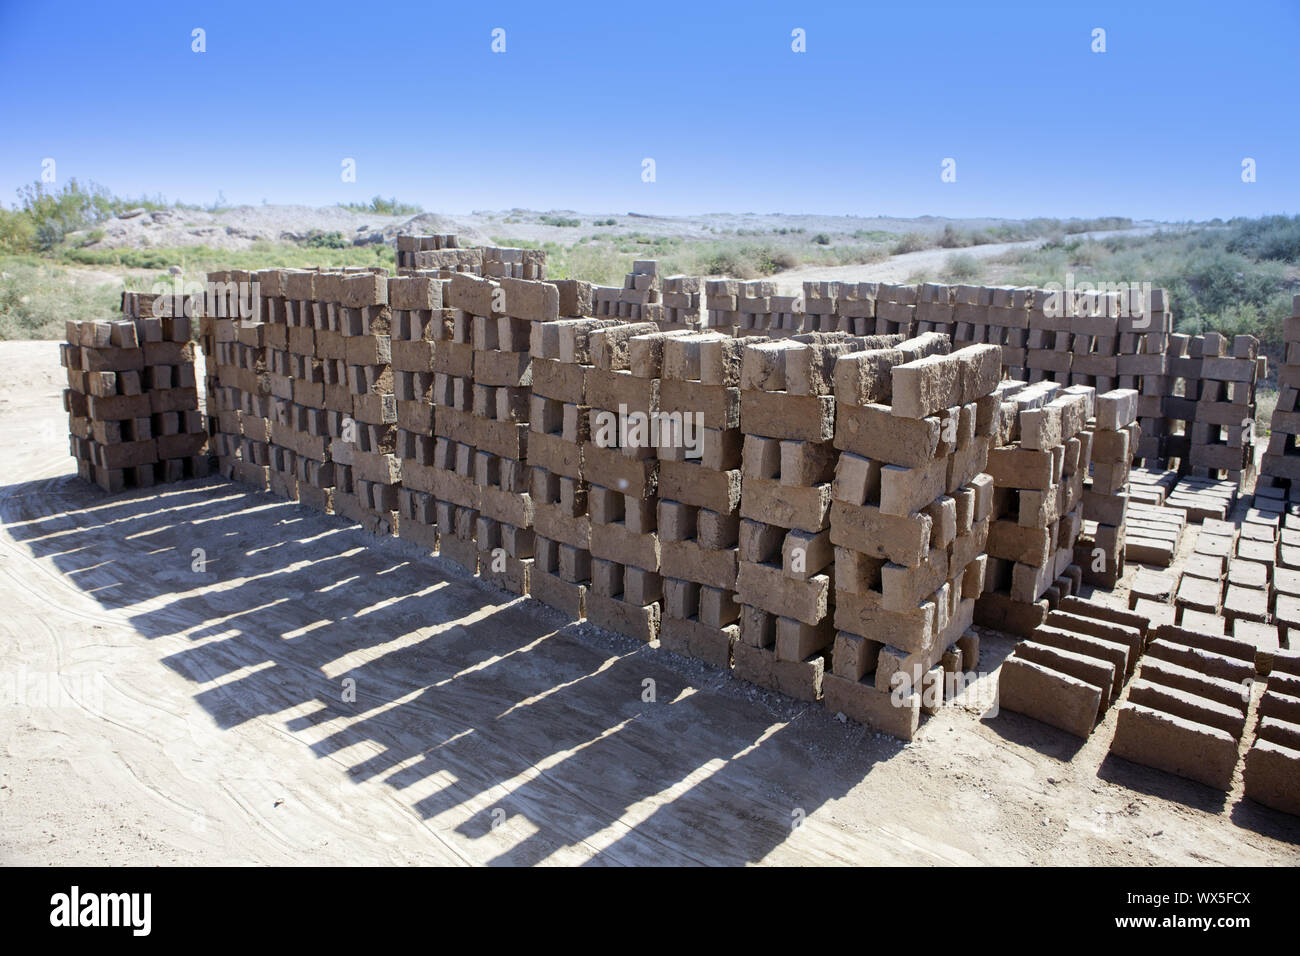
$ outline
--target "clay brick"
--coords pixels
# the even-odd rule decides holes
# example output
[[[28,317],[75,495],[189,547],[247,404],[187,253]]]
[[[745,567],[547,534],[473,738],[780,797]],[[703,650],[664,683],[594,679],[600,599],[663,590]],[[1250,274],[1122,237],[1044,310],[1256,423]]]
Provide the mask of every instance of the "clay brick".
[[[1095,685],[1014,655],[1002,663],[999,679],[999,708],[1020,713],[1085,739],[1090,735],[1099,715],[1103,691]]]
[[[1225,731],[1136,704],[1126,702],[1119,708],[1116,732],[1111,747],[1111,753],[1131,761],[1191,779],[1225,792],[1231,789],[1233,771],[1237,760],[1237,741]]]

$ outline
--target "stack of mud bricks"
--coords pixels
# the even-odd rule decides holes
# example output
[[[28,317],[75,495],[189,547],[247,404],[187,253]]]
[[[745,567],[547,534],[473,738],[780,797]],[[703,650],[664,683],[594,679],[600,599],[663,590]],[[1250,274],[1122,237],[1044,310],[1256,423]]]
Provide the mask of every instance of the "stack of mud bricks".
[[[1248,335],[1235,336],[1229,348],[1226,338],[1217,333],[1209,333],[1200,338],[1200,371],[1199,388],[1191,425],[1190,446],[1186,459],[1192,475],[1234,481],[1241,490],[1254,475],[1254,422],[1256,411],[1256,382],[1263,372],[1258,339]]]
[[[1222,791],[1230,791],[1246,723],[1251,687],[1256,675],[1255,649],[1245,642],[1170,625],[1160,625],[1147,646],[1138,675],[1131,684],[1126,701],[1120,707],[1110,753],[1128,760],[1195,780]]]
[[[660,541],[663,597],[660,638],[663,647],[729,670],[740,631],[740,609],[736,594],[738,568],[743,437],[740,427],[740,388],[744,343],[722,333],[708,331],[664,339],[659,390],[660,428],[669,423],[681,441],[660,441],[657,526]]]
[[[134,321],[110,322],[67,322],[67,342],[61,345],[61,361],[67,372],[68,388],[63,391],[64,406],[69,416],[70,452],[77,461],[79,476],[112,493],[128,487],[148,487],[154,485],[157,448],[153,439],[150,402],[142,386],[143,355]]]
[[[826,708],[907,740],[916,732],[922,709],[931,714],[943,703],[950,676],[978,667],[978,638],[971,629],[976,599],[983,590],[993,485],[985,470],[998,403],[993,393],[1001,372],[999,348],[991,345],[973,345],[952,353],[949,337],[933,331],[908,341],[841,354],[834,367],[836,464],[831,492],[830,542],[834,549],[834,636],[830,671],[823,678]]]
[[[1100,394],[1114,390],[1118,384],[1120,361],[1118,353],[1120,318],[1123,312],[1122,305],[1129,293],[1114,292],[1093,293],[1077,293],[1072,299],[1073,315],[1070,325],[1072,355],[1068,383],[1072,385],[1092,386]]]
[[[430,481],[419,489],[433,496],[440,554],[475,575],[478,570],[478,549],[475,542],[481,497],[480,487],[475,480],[476,456],[474,418],[474,321],[476,308],[484,320],[498,318],[502,304],[499,283],[465,273],[453,275],[443,291],[444,303],[450,311],[450,319],[432,323],[434,459]]]
[[[702,313],[704,280],[699,277],[681,275],[664,278],[662,294],[663,316],[660,322],[660,328],[666,331],[673,330],[696,329],[702,325],[703,321]]]
[[[706,280],[704,305],[706,312],[705,324],[707,328],[734,335],[740,324],[739,302],[741,281],[733,279]]]
[[[458,250],[458,239],[453,233],[452,234],[426,235],[396,236],[395,241],[395,252],[396,264],[399,274],[404,275],[416,270],[434,270],[439,268],[432,263],[439,261],[449,266],[448,271],[465,271],[455,266],[466,264],[456,253],[438,260],[426,256],[421,262],[417,253],[447,250]],[[481,270],[481,254],[479,260]]]
[[[662,282],[658,273],[658,262],[654,260],[634,260],[632,272],[626,274],[622,288],[602,287],[593,287],[593,304],[595,316],[605,318],[620,318],[633,321],[661,321],[663,317],[663,305],[661,299]]]
[[[879,283],[876,290],[875,301],[875,333],[880,334],[900,334],[910,337],[915,329],[918,297],[918,286]]]
[[[455,235],[439,237],[427,236],[406,238],[419,240],[423,248],[409,252],[404,256],[399,251],[399,258],[413,265],[402,267],[399,271],[402,275],[422,274],[445,279],[459,273],[482,275],[485,268],[485,251],[483,247],[459,248]]]
[[[69,415],[71,455],[77,459],[79,476],[108,492],[207,475],[207,458],[200,453],[207,437],[197,400],[193,363],[193,347],[188,340],[187,300],[168,297],[168,305],[179,305],[178,316],[154,316],[154,306],[163,298],[125,292],[123,299],[125,318],[109,322],[67,322],[67,343],[61,346],[61,360],[67,371],[68,388],[64,390],[64,406]]]
[[[739,282],[737,295],[738,335],[767,335],[771,324],[773,307],[772,300],[777,291],[775,282],[763,280]]]
[[[453,278],[450,291],[453,307],[473,314],[473,399],[471,409],[475,447],[474,482],[478,486],[479,508],[475,538],[481,577],[515,594],[529,594],[529,576],[534,560],[533,504],[530,493],[531,475],[527,464],[532,376],[530,348],[533,326],[558,320],[561,294],[557,284],[520,278],[502,277],[499,286],[500,309],[494,309],[497,286],[491,279]]]
[[[1142,615],[1067,596],[1003,663],[999,675],[999,708],[1031,717],[1086,740],[1112,703],[1117,702],[1144,651],[1148,626]]]
[[[332,452],[333,440],[343,434],[345,420],[352,415],[351,396],[345,373],[346,346],[341,319],[343,274],[335,272],[287,271],[280,272],[278,301],[264,300],[264,314],[273,394],[279,386],[275,375],[289,375],[292,389],[282,391],[277,415],[272,416],[272,439],[285,450],[282,457],[290,463],[298,502],[328,514],[335,511],[336,468]],[[284,350],[278,362],[270,359],[273,346]],[[272,273],[263,282],[275,282]]]
[[[209,445],[219,473],[232,479],[241,453],[240,397],[236,382],[238,353],[237,330],[240,322],[251,321],[258,310],[251,295],[245,300],[240,291],[251,291],[250,273],[224,270],[206,274],[207,285],[203,315],[200,320],[200,343],[205,359]]]
[[[1033,289],[990,288],[961,285],[951,288],[954,340],[959,343],[986,343],[1001,347],[1004,372],[1011,377],[1021,380],[1027,379],[1029,311],[1034,299]],[[942,299],[941,293],[931,292],[931,298]]]
[[[1028,359],[1029,314],[1036,297],[1036,290],[1021,288],[994,288],[991,293],[990,302],[986,312],[987,342],[1001,346],[1004,370],[1009,377],[1025,379]]]
[[[535,280],[546,279],[546,254],[543,250],[506,247],[482,247],[482,276],[493,278],[513,278]]]
[[[534,560],[530,578],[530,596],[579,620],[586,616],[586,597],[591,585],[591,529],[588,511],[588,488],[583,469],[583,451],[590,438],[590,408],[587,403],[587,379],[594,367],[591,355],[591,333],[618,324],[618,320],[592,318],[591,287],[584,283],[573,283],[573,295],[561,295],[561,320],[533,323],[531,328],[532,390],[528,444],[534,528]]]
[[[1257,489],[1255,497],[1255,509],[1267,514],[1277,512],[1281,522],[1272,579],[1273,614],[1280,646],[1291,651],[1300,651],[1300,507],[1293,502],[1288,503],[1279,498],[1265,497],[1275,489]]]
[[[988,342],[988,312],[992,302],[993,289],[986,287],[963,285],[953,286],[950,293],[953,303],[953,321],[952,336],[955,343],[962,345]]]
[[[398,493],[398,536],[426,552],[438,550],[436,479],[434,471],[436,445],[434,391],[436,377],[434,359],[439,342],[448,339],[454,321],[452,310],[444,307],[445,280],[424,274],[390,278],[387,295],[391,312],[391,354],[396,402],[396,454],[400,461],[402,485]]]
[[[310,303],[316,272],[293,272],[295,283],[292,289],[288,288],[288,276],[282,270],[264,270],[254,276],[258,285],[267,380],[270,392],[269,427],[269,487],[272,492],[293,501],[298,500],[296,476],[298,435],[305,431],[305,405],[296,403],[295,394],[300,403],[310,397],[303,393],[314,384],[323,392],[323,373],[309,368],[305,374],[300,362],[305,359],[309,364],[315,361],[316,345],[310,314],[305,325],[300,324],[303,302]],[[322,439],[319,444],[324,447],[328,440]]]
[[[332,373],[326,380],[328,395],[337,396],[329,409],[339,415],[337,434],[330,443],[335,482],[334,512],[357,522],[373,534],[386,537],[397,533],[401,464],[396,452],[397,416],[391,353],[391,312],[388,302],[388,276],[383,271],[361,271],[323,274],[318,280],[317,296],[326,303],[324,313],[340,334],[332,354],[341,343],[343,358],[332,360]],[[350,412],[338,407],[344,402],[343,384],[351,401]],[[337,380],[340,370],[344,376],[342,384]]]
[[[191,330],[198,331],[197,326],[204,304],[199,297],[123,292],[122,315],[134,321],[143,350],[142,387],[150,402],[152,432],[157,445],[157,481],[168,482],[208,475],[210,461],[204,450],[207,440],[207,428],[199,404]]]
[[[1246,754],[1243,772],[1244,792],[1247,797],[1273,809],[1300,816],[1300,651],[1293,650],[1276,655],[1260,704],[1254,740]]]
[[[806,282],[804,286],[805,294],[805,310],[810,289],[820,295],[815,305],[817,312],[807,313],[803,325],[810,331],[839,331],[859,336],[868,336],[878,332],[877,301],[880,285],[873,282],[852,283],[848,282],[813,283]],[[896,318],[908,308],[892,301],[885,310]],[[828,303],[832,308],[831,313],[824,310]]]
[[[835,415],[832,372],[835,359],[848,348],[849,336],[812,333],[794,337],[746,344],[741,358],[740,381],[743,481],[738,542],[737,598],[741,605],[739,639],[733,650],[736,677],[810,702],[821,698],[827,651],[833,640],[833,550],[829,536],[831,487],[837,454],[833,444]]]
[[[924,283],[919,286],[916,308],[916,333],[937,332],[953,338],[956,326],[956,300],[955,295],[956,287],[938,283]]]
[[[1139,393],[1138,422],[1143,433],[1134,457],[1148,465],[1166,467],[1170,458],[1171,430],[1167,406],[1168,397],[1186,394],[1178,373],[1196,370],[1177,360],[1187,356],[1188,336],[1174,334],[1168,296],[1164,289],[1154,289],[1144,302],[1140,290],[1130,290],[1126,313],[1118,317],[1118,387],[1136,389]]]
[[[265,329],[262,319],[262,298],[257,273],[232,271],[222,274],[209,274],[209,289],[218,288],[224,279],[227,292],[213,294],[216,308],[220,311],[224,298],[226,318],[214,319],[213,334],[218,374],[216,420],[222,440],[216,443],[218,469],[223,476],[266,491],[270,486],[270,426],[271,398],[266,356]]]
[[[586,619],[607,629],[650,643],[658,638],[663,600],[658,529],[658,445],[664,437],[649,429],[658,416],[659,383],[665,340],[680,333],[663,333],[652,321],[603,327],[590,335],[591,370],[587,373],[586,398],[589,409],[589,438],[581,448],[590,522],[591,587],[586,596]]]
[[[995,486],[995,517],[988,539],[989,560],[984,594],[977,603],[976,619],[980,624],[1024,636],[1040,624],[1059,598],[1076,592],[1081,582],[1081,570],[1073,564],[1075,542],[1081,530],[1083,480],[1089,471],[1092,437],[1086,426],[1094,411],[1095,391],[1087,386],[1062,387],[1050,381],[1029,385],[1007,381],[999,385],[999,419],[987,467]]]
[[[776,284],[770,280],[740,283],[737,303],[740,314],[740,325],[738,333],[748,335],[759,334],[771,337],[779,337],[793,335],[805,330],[807,318],[800,296],[779,296]]]
[[[1027,380],[1032,383],[1047,381],[1068,384],[1073,356],[1073,337],[1071,331],[1075,318],[1071,313],[1073,297],[1063,292],[1056,299],[1040,290],[1034,290],[1032,303],[1028,309],[1025,366]]]
[[[380,280],[371,272],[285,270],[260,273],[267,360],[272,393],[271,436],[276,450],[273,455],[272,488],[320,512],[356,514],[358,508],[338,494],[356,497],[351,466],[357,441],[370,438],[355,434],[365,429],[354,419],[353,386],[348,373],[347,331],[349,327],[346,284],[355,281],[363,288]]]
[[[803,285],[803,303],[804,315],[803,326],[805,331],[833,331],[841,328],[841,300],[848,299],[850,287],[856,291],[857,285],[835,281],[805,281]],[[861,312],[869,307],[870,314],[851,317],[845,314],[844,330],[856,334],[874,333],[874,294],[868,301],[856,307],[856,311]]]
[[[1300,294],[1293,298],[1292,316],[1285,321],[1283,330],[1284,348],[1283,364],[1278,373],[1278,400],[1272,418],[1268,445],[1262,460],[1260,486],[1287,489],[1290,500],[1300,500],[1300,421]]]
[[[1134,449],[1141,434],[1136,421],[1138,393],[1131,389],[1116,389],[1096,396],[1093,422],[1088,425],[1092,435],[1091,471],[1084,474],[1083,509],[1084,528],[1075,544],[1075,562],[1081,570],[1083,581],[1112,589],[1124,573],[1126,557],[1126,523],[1128,508],[1128,485]]]

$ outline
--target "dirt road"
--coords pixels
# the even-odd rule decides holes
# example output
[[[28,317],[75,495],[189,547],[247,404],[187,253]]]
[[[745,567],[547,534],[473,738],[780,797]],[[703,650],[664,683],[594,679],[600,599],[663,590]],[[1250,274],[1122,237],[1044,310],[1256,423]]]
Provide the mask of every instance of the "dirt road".
[[[0,660],[0,864],[239,864],[1026,863],[1049,864],[1300,864],[1300,821],[1230,796],[1106,757],[1114,714],[1086,744],[1015,714],[982,718],[974,702],[988,691],[993,674],[925,724],[920,739],[907,746],[667,654],[564,619],[530,600],[513,600],[393,541],[382,545],[343,522],[215,478],[109,497],[71,476],[55,342],[0,342]],[[983,669],[993,671],[1011,647],[1005,638],[986,636]]]
[[[1023,241],[995,243],[958,248],[934,248],[896,255],[877,263],[840,266],[814,266],[799,268],[776,274],[771,278],[777,283],[780,295],[798,295],[802,290],[802,283],[806,281],[831,281],[905,283],[912,276],[922,274],[937,276],[943,272],[950,257],[956,254],[967,255],[980,260],[990,259],[1014,250],[1038,248],[1046,243],[1047,239],[1033,239]],[[1140,227],[1124,230],[1102,231],[1081,234],[1070,238],[1087,239],[1099,239],[1116,235],[1140,236],[1156,231],[1154,227]]]

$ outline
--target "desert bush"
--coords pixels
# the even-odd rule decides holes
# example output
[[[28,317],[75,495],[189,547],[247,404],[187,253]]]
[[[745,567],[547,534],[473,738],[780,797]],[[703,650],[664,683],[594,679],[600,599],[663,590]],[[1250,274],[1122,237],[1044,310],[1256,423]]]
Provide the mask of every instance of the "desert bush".
[[[355,212],[397,216],[406,215],[415,215],[423,212],[423,208],[419,205],[399,201],[394,197],[387,199],[377,195],[367,203],[339,203],[338,206]]]
[[[353,244],[338,231],[324,232],[313,230],[307,237],[305,245],[310,248],[324,248],[339,249],[348,247]]]
[[[969,235],[961,233],[950,224],[946,224],[942,232],[936,241],[936,245],[941,248],[958,248],[968,246],[972,244]]]
[[[17,210],[6,210],[0,207],[0,254],[18,254],[33,251],[35,247],[36,230],[30,217]]]
[[[910,232],[901,236],[894,245],[891,251],[891,255],[900,255],[919,251],[928,248],[930,244],[925,235],[914,232]]]
[[[977,278],[984,273],[984,265],[975,257],[967,253],[960,253],[948,256],[945,263],[944,272],[945,276],[949,282],[967,282]]]
[[[40,261],[8,258],[0,262],[0,339],[63,339],[66,320],[101,319],[111,317],[120,303],[121,284],[111,283],[96,285],[74,280],[63,269]]]
[[[1243,221],[1233,227],[1233,231],[1225,246],[1228,252],[1243,254],[1255,260],[1273,260],[1291,263],[1300,262],[1300,217],[1273,216],[1260,219]]]

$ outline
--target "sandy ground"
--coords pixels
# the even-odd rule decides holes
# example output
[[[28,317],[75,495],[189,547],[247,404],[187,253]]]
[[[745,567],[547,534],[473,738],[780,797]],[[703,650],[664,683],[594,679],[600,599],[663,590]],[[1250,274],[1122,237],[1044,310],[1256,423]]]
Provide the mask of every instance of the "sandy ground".
[[[350,240],[363,243],[391,241],[395,235],[457,233],[463,245],[490,244],[492,236],[531,242],[556,242],[566,246],[593,235],[675,237],[690,240],[717,240],[739,235],[778,239],[778,229],[808,236],[823,232],[846,241],[855,234],[907,234],[938,235],[949,225],[965,231],[1021,225],[1020,221],[992,218],[951,219],[931,216],[909,218],[805,214],[708,213],[699,215],[661,216],[628,211],[609,212],[545,211],[517,209],[463,213],[422,213],[412,216],[391,216],[357,212],[338,206],[317,207],[267,204],[259,206],[238,206],[218,211],[172,208],[150,211],[139,209],[97,225],[103,236],[88,248],[139,248],[199,245],[224,249],[245,249],[257,242],[303,241],[314,233],[338,232]],[[579,221],[579,226],[554,225],[558,219]]]
[[[1017,249],[1034,249],[1046,244],[1046,238],[1021,241],[987,244],[954,249],[946,248],[927,249],[892,256],[878,263],[837,266],[811,266],[786,271],[773,276],[781,295],[799,295],[804,281],[832,281],[906,283],[910,277],[920,274],[936,276],[945,272],[950,256],[961,255],[987,260]],[[1100,239],[1116,235],[1140,236],[1155,232],[1156,228],[1144,226],[1127,230],[1100,231],[1080,234],[1076,238]],[[983,276],[979,282],[986,284],[998,277]]]
[[[1085,743],[1015,714],[985,717],[980,705],[1011,642],[986,634],[984,677],[963,699],[927,721],[917,742],[904,745],[671,655],[564,619],[530,600],[513,600],[395,542],[381,544],[340,521],[216,479],[109,497],[74,478],[68,457],[55,342],[0,342],[0,526],[0,677],[0,864],[508,864],[757,863],[794,864],[1300,864],[1300,821],[1243,801],[1170,776],[1105,757],[1115,713]],[[344,700],[344,680],[355,680],[355,701]]]

